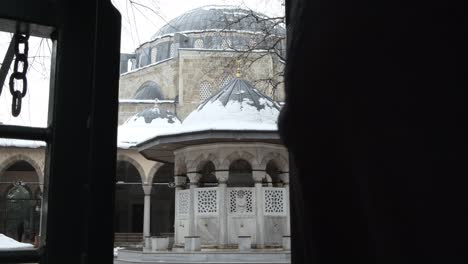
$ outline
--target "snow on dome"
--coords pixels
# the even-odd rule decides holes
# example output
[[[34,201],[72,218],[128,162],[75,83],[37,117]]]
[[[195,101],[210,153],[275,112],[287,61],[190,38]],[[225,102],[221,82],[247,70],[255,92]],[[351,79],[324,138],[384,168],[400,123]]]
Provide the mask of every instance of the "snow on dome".
[[[220,130],[268,130],[277,131],[277,121],[280,110],[280,106],[270,98],[260,92],[249,83],[247,81],[235,78],[227,84],[217,93],[203,103],[186,118],[183,123],[183,130],[205,130],[209,129]]]
[[[197,8],[189,11],[171,20],[154,34],[152,38],[153,40],[163,36],[181,32],[192,32],[225,30],[228,25],[231,30],[237,30],[255,32],[264,32],[266,26],[275,30],[275,35],[285,35],[285,31],[283,28],[275,26],[274,22],[267,20],[258,20],[255,18],[263,18],[267,17],[266,15],[244,8],[238,6],[222,5],[210,5]],[[232,21],[240,21],[235,23],[232,24]]]
[[[34,246],[32,244],[19,242],[5,235],[0,233],[0,250],[7,250],[16,249],[33,248]]]
[[[182,124],[176,115],[164,109],[161,109],[157,106],[154,107],[141,111],[130,118],[118,128],[118,147],[122,148],[126,148],[134,146],[138,143],[143,141],[146,139],[157,136],[161,133],[166,133],[175,129]]]
[[[156,106],[152,108],[146,109],[136,114],[127,120],[122,126],[145,127],[166,127],[176,125],[180,125],[181,123],[177,116],[169,111],[160,108]]]

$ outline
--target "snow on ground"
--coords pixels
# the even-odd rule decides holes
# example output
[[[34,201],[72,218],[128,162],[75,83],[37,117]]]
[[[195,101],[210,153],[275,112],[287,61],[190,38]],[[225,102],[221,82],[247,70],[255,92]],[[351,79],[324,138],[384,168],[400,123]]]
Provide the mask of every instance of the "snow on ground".
[[[120,249],[124,249],[124,247],[115,247],[114,250],[114,257],[117,257],[118,256],[118,252]]]
[[[33,248],[34,246],[32,244],[19,242],[5,235],[0,233],[0,250],[18,249],[21,248]]]

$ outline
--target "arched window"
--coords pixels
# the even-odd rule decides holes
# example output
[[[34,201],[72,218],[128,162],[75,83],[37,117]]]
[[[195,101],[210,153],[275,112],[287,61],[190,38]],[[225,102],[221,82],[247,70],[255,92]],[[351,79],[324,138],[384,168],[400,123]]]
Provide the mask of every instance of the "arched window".
[[[207,161],[203,166],[200,171],[201,177],[199,181],[199,187],[212,187],[217,186],[218,182],[215,173],[215,168],[214,164],[210,161]]]
[[[34,220],[38,221],[38,217],[35,217],[35,208],[36,202],[33,198],[29,189],[21,183],[15,183],[8,191],[6,194],[6,209],[5,230],[8,236],[14,237],[17,241],[33,241],[33,236],[38,233],[34,233]]]
[[[200,101],[202,102],[209,98],[212,94],[211,87],[210,83],[206,81],[204,81],[200,83],[199,91]]]
[[[272,160],[268,162],[266,166],[266,172],[269,177],[269,182],[267,183],[271,183],[274,187],[281,187],[282,185],[282,183],[279,175],[280,173],[280,172],[276,164],[273,160]]]
[[[204,43],[203,39],[196,39],[194,42],[194,48],[200,49],[204,48]]]
[[[157,48],[155,47],[154,46],[151,50],[151,63],[155,63],[157,60]]]
[[[143,57],[144,59],[144,55],[142,52],[138,57],[138,68],[139,68],[144,66]]]
[[[40,213],[40,198],[36,198],[34,194],[40,191],[39,178],[35,169],[28,161],[20,160],[14,163],[5,170],[0,176],[0,232],[15,239],[24,242],[34,242],[34,237],[39,233]]]
[[[253,187],[254,185],[254,181],[252,177],[252,168],[249,162],[245,161],[246,160],[238,159],[240,160],[233,161],[230,166],[229,169],[228,187]]]

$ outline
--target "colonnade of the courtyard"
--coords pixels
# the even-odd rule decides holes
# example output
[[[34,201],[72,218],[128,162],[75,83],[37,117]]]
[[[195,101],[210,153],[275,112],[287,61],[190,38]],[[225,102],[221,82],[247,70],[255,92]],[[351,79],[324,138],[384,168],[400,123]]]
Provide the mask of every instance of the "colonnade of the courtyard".
[[[179,191],[188,190],[194,202],[195,189],[216,187],[220,198],[219,204],[223,205],[227,204],[227,190],[231,187],[253,187],[256,191],[256,201],[260,200],[261,189],[265,187],[287,187],[289,182],[287,157],[283,147],[266,144],[220,144],[216,145],[200,146],[190,148],[186,148],[175,153],[175,159],[173,164],[166,164],[145,159],[136,149],[119,149],[117,157],[117,164],[116,195],[122,189],[124,194],[120,200],[116,197],[116,212],[120,211],[118,203],[129,199],[128,195],[136,197],[133,201],[121,207],[123,214],[120,226],[116,225],[116,232],[131,233],[141,233],[148,247],[150,237],[164,233],[174,233],[177,226],[175,222],[175,204],[176,196]],[[0,191],[1,199],[6,199],[7,190],[19,182],[28,188],[33,185],[42,191],[44,179],[44,166],[45,148],[0,148]],[[220,222],[219,245],[228,245],[228,232],[227,207],[220,206],[219,218]],[[195,219],[195,206],[192,202],[190,206],[189,235],[197,235]],[[16,163],[28,164],[30,168],[28,175],[8,170]],[[261,208],[257,208],[256,224],[259,231],[264,221]],[[136,209],[140,210],[143,206],[142,219],[136,222],[132,218],[133,211],[124,211]],[[254,243],[260,246],[264,244],[262,231]],[[159,228],[154,224],[159,217],[163,217],[165,221],[159,221],[163,227]],[[161,197],[166,202],[158,204],[158,193],[168,197]],[[164,212],[161,216],[161,206],[167,206]],[[125,175],[128,171],[132,171],[133,176]],[[167,186],[173,181],[173,186]],[[31,192],[32,197],[37,194]],[[254,206],[261,206],[260,202]],[[152,203],[158,205],[152,207]],[[119,176],[119,165],[121,169]]]

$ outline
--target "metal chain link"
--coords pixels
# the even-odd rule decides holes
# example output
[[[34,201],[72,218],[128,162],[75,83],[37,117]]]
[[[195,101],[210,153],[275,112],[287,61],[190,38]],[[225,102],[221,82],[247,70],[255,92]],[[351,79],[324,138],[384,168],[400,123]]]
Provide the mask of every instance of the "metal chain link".
[[[29,38],[29,34],[15,33],[14,38],[15,43],[14,46],[15,59],[14,64],[14,70],[10,77],[9,82],[9,86],[10,92],[12,96],[12,114],[15,118],[21,113],[22,99],[26,96],[27,92],[27,79],[26,75],[28,67],[28,57],[29,45],[28,40]],[[22,81],[22,91],[18,90],[15,90],[15,80]],[[23,44],[24,48],[23,53],[20,53],[20,45]],[[22,64],[22,69],[20,72],[19,70],[20,61]]]

